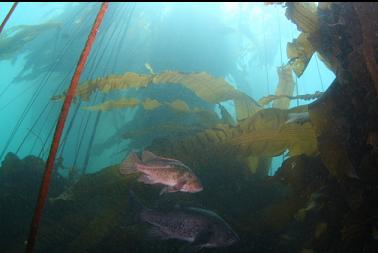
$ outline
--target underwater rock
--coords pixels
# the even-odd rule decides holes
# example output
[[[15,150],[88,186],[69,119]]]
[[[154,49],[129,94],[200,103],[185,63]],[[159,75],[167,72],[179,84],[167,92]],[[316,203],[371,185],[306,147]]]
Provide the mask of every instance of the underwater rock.
[[[14,153],[8,153],[2,163],[0,169],[0,213],[1,219],[0,242],[0,246],[3,252],[22,252],[25,246],[24,242],[27,236],[35,205],[44,168],[45,162],[39,158],[32,156],[28,156],[23,159],[18,158]],[[62,192],[66,183],[65,179],[61,178],[57,174],[53,174],[52,179],[52,184],[49,192],[49,196],[54,197]]]
[[[373,148],[371,134],[377,132],[378,125],[376,120],[377,110],[376,102],[377,100],[375,70],[375,64],[372,60],[376,54],[375,50],[378,40],[375,35],[376,31],[375,27],[378,22],[377,16],[373,14],[377,3],[331,3],[318,9],[319,21],[319,30],[312,33],[309,39],[314,47],[332,67],[336,74],[336,79],[321,98],[309,105],[310,120],[314,125],[321,159],[335,182],[333,186],[338,196],[323,206],[330,212],[323,215],[323,219],[327,219],[327,228],[318,239],[314,239],[309,247],[324,252],[376,252],[378,247],[371,235],[372,228],[376,221],[378,210],[372,199],[378,197],[376,187],[376,152]],[[321,222],[320,218],[314,218]]]

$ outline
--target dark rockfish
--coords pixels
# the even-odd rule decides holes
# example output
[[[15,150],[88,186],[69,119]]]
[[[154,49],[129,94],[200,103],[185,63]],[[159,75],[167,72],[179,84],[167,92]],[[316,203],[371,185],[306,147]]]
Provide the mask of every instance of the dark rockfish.
[[[190,242],[190,244],[186,245],[181,252],[189,253],[190,252],[196,252],[204,248],[212,248],[229,246],[240,240],[239,237],[223,219],[215,213],[211,211],[203,209],[190,207],[191,208],[185,208],[175,207],[170,210],[162,211],[147,208],[143,206],[133,192],[130,192],[130,203],[133,203],[137,206],[139,218],[143,221],[153,225],[151,231],[151,235],[155,236],[163,240],[170,239],[177,239]]]
[[[144,151],[142,155],[142,159],[140,160],[135,152],[130,153],[127,159],[123,163],[120,170],[121,174],[130,174],[139,172],[143,174],[137,180],[146,184],[161,184],[165,185],[160,194],[167,192],[176,192],[178,191],[195,193],[203,190],[201,182],[188,166],[177,160],[157,156],[148,151]]]

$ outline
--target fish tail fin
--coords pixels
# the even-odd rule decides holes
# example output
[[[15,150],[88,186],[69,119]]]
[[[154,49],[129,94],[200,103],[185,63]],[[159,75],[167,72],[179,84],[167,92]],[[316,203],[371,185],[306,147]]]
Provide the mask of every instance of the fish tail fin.
[[[137,155],[133,150],[128,156],[126,160],[122,163],[120,170],[120,173],[126,175],[137,173],[137,163],[141,163],[141,162]]]

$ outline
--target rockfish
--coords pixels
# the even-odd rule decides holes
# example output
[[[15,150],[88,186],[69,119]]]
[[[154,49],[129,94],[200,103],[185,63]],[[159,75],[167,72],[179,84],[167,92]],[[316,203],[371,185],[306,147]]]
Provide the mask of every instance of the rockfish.
[[[190,168],[180,161],[168,158],[157,156],[151,152],[145,150],[142,155],[142,159],[140,159],[135,152],[131,152],[127,159],[123,163],[119,172],[122,174],[143,173],[137,180],[146,184],[162,184],[166,186],[160,191],[160,195],[166,192],[177,192],[177,191],[194,193],[197,192],[202,191],[203,187],[200,181]]]
[[[176,207],[164,211],[162,210],[151,209],[144,207],[132,191],[129,192],[130,198],[129,203],[134,204],[134,208],[138,208],[138,215],[141,220],[152,225],[151,234],[163,240],[170,239],[176,239],[191,242],[187,245],[180,252],[190,253],[199,251],[203,248],[212,248],[229,246],[240,240],[237,234],[232,229],[229,224],[214,212],[203,209],[191,207],[188,208]]]

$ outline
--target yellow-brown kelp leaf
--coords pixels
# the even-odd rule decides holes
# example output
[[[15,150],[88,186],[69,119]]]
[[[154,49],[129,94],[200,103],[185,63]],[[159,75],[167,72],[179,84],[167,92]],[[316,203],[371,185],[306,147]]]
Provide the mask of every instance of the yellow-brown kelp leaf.
[[[153,110],[161,106],[162,104],[162,103],[156,100],[152,99],[146,99],[142,104],[145,110]]]
[[[250,97],[245,94],[240,92],[240,94],[238,98],[234,99],[236,113],[236,117],[238,121],[243,120],[252,116],[257,112],[262,109],[258,104],[256,101],[255,101]]]
[[[237,90],[222,78],[216,78],[211,76],[205,72],[195,73],[183,73],[171,71],[167,71],[156,75],[141,75],[130,72],[120,76],[110,76],[93,80],[87,81],[78,87],[76,94],[78,96],[84,101],[88,101],[91,94],[95,91],[107,92],[118,89],[143,88],[155,84],[179,84],[193,91],[197,96],[206,101],[214,104],[229,100],[234,100],[236,109],[238,121],[251,116],[260,109],[259,105],[250,97],[243,93]],[[54,100],[61,99],[65,96],[54,96]]]
[[[271,108],[259,111],[247,121],[243,122],[238,128],[238,133],[230,141],[230,145],[237,146],[244,152],[259,156],[269,156],[271,157],[279,155],[289,148],[289,155],[292,156],[300,154],[315,155],[317,152],[317,146],[315,134],[310,123],[308,122],[304,124],[286,123],[288,118],[288,114],[291,110],[283,110]]]
[[[295,84],[293,79],[291,67],[289,64],[287,64],[277,68],[277,73],[279,78],[279,82],[276,89],[276,96],[280,96],[282,97],[274,101],[272,107],[282,109],[288,109],[290,104],[290,99],[287,98],[287,96],[292,96],[294,91]],[[267,176],[271,163],[271,158],[265,157],[259,158],[257,163],[248,163],[250,171],[256,171],[257,176]],[[250,160],[254,160],[250,156]],[[255,168],[250,166],[258,166]]]
[[[288,115],[291,110],[283,110],[271,108],[269,109],[261,110],[248,120],[244,122],[238,127],[239,132],[230,141],[230,145],[237,146],[245,153],[260,156],[271,157],[276,156],[282,153],[287,149],[289,150],[289,155],[292,156],[300,154],[315,155],[317,152],[317,146],[315,134],[310,123],[308,122],[304,124],[287,123]]]
[[[180,84],[194,92],[197,96],[210,103],[217,103],[229,100],[234,100],[237,114],[237,119],[240,120],[251,116],[260,109],[254,100],[245,94],[237,90],[222,78],[216,78],[211,76],[205,72],[195,73],[188,74],[184,73],[168,71],[153,77],[153,83],[156,84],[175,83]]]
[[[79,96],[83,101],[88,101],[91,94],[97,90],[105,93],[109,92],[113,90],[121,89],[138,88],[142,88],[147,86],[151,81],[151,75],[141,75],[131,72],[129,72],[123,75],[113,75],[95,79],[96,80],[90,80],[83,83],[78,86],[75,96]],[[57,96],[56,96],[58,98],[62,98]]]
[[[139,105],[140,103],[141,102],[137,99],[118,99],[120,100],[115,100],[107,101],[103,103],[92,106],[87,106],[82,108],[86,110],[97,111],[106,111],[117,108],[131,108]]]
[[[291,3],[287,3],[287,7],[286,14],[287,18],[297,25],[298,26],[298,30],[308,33],[313,33],[319,30],[319,20],[317,11],[317,7],[315,3],[305,2],[295,2]]]
[[[293,79],[291,66],[288,64],[277,68],[277,71],[279,79],[279,83],[277,87],[275,95],[278,96],[292,96],[294,91],[295,84]],[[275,100],[273,103],[273,108],[286,109],[288,109],[290,104],[290,99],[286,97]]]
[[[139,101],[139,100],[134,98],[130,99],[127,99],[123,98],[123,99],[107,101],[103,103],[92,106],[83,107],[83,109],[87,110],[96,111],[107,111],[112,109],[131,108],[141,105],[146,110],[153,110],[161,106],[165,105],[170,107],[174,110],[184,112],[189,112],[190,110],[189,106],[183,101],[181,100],[176,100],[170,103],[171,102],[160,102],[154,99],[147,99],[143,101]]]
[[[286,121],[288,116],[286,110],[282,110],[270,108],[260,111],[250,118],[240,123],[238,127],[239,133],[229,140],[231,145],[239,147],[245,153],[261,156],[268,156],[272,157],[280,154],[285,151],[287,145],[285,140],[280,137],[279,130]]]
[[[288,119],[288,114],[300,109],[290,110],[285,110],[270,108],[261,110],[251,117],[241,122],[236,127],[232,127],[227,124],[219,124],[212,128],[190,137],[183,139],[176,143],[170,143],[170,149],[175,149],[179,150],[183,148],[187,150],[202,148],[207,146],[222,145],[230,148],[246,158],[250,156],[271,157],[282,154],[287,149],[289,149],[289,155],[307,154],[311,156],[317,154],[317,148],[315,134],[309,122],[303,124],[291,123],[286,123]],[[258,163],[251,158],[251,163]]]
[[[170,107],[175,110],[185,112],[189,112],[190,110],[189,106],[183,101],[181,100],[176,100],[170,103],[169,104]]]
[[[289,123],[285,124],[281,130],[282,134],[287,137],[287,147],[289,151],[288,156],[294,156],[302,154],[305,154],[309,156],[314,156],[318,154],[317,143],[315,132],[314,128],[310,122],[307,122],[303,124]]]
[[[294,96],[283,96],[285,95],[278,96],[274,95],[270,95],[262,98],[258,101],[260,105],[264,106],[277,99],[284,98],[286,98],[290,100],[298,99],[305,100],[311,100],[320,98],[323,94],[323,92],[316,91],[314,94],[309,94]]]
[[[298,38],[293,40],[293,42],[289,42],[287,45],[287,55],[290,60],[289,62],[293,70],[299,78],[302,75],[310,60],[315,51],[314,47],[312,45],[308,39],[309,35],[308,33],[301,33]]]

